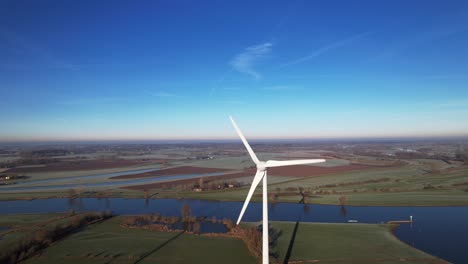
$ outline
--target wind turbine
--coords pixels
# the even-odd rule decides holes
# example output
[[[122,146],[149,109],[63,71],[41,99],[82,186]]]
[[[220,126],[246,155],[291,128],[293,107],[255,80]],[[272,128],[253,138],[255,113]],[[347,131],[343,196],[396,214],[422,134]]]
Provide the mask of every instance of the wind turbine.
[[[268,211],[267,188],[267,169],[271,167],[275,167],[295,165],[316,163],[325,162],[325,159],[314,159],[296,160],[278,161],[276,160],[260,161],[256,156],[246,139],[241,131],[238,127],[233,118],[230,115],[230,119],[237,133],[241,139],[249,154],[251,158],[256,165],[257,171],[255,175],[251,186],[237,221],[237,225],[239,224],[247,207],[254,192],[259,183],[263,178],[263,213],[262,236],[262,264],[269,264],[269,242],[268,231],[269,233],[268,224]]]

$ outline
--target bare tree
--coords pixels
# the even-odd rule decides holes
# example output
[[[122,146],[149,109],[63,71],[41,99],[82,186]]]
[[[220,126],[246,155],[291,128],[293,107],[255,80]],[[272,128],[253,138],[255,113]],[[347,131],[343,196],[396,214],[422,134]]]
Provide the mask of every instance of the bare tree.
[[[347,196],[345,195],[341,195],[338,199],[341,206],[347,205],[346,204],[348,200]]]
[[[202,176],[199,180],[199,188],[203,189],[204,187],[204,180]]]
[[[270,202],[275,203],[277,201],[278,197],[279,196],[275,193],[271,193],[270,196]]]
[[[184,221],[188,219],[191,215],[191,210],[190,206],[186,203],[187,204],[184,204],[181,210],[181,216],[183,220]]]
[[[196,221],[193,225],[193,232],[196,234],[200,234],[201,232],[201,226],[200,222]]]
[[[431,162],[430,167],[430,172],[434,174],[439,173],[441,169],[440,163],[439,165],[437,162]]]

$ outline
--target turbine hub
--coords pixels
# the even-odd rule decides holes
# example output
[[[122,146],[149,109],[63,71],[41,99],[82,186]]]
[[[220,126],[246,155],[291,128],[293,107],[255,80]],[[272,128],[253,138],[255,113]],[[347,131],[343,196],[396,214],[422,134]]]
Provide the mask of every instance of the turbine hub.
[[[258,171],[265,171],[267,170],[266,163],[267,162],[260,161],[256,166]]]

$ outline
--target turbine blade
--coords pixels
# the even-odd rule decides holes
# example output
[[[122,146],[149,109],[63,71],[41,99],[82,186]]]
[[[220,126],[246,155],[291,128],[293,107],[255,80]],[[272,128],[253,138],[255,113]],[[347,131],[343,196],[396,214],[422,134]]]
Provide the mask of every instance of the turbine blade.
[[[234,120],[231,116],[229,116],[232,123],[237,133],[241,139],[243,143],[251,157],[251,158],[255,164],[259,164],[259,161],[249,144],[241,131],[238,127]]]
[[[258,169],[254,178],[251,186],[246,199],[243,205],[241,212],[237,221],[237,225],[239,224],[247,207],[254,192],[256,188],[264,176],[265,175],[265,171],[260,171]]]
[[[306,159],[304,160],[289,160],[283,161],[269,160],[265,163],[265,167],[271,167],[288,166],[293,165],[308,164],[325,162],[327,160],[323,159]]]

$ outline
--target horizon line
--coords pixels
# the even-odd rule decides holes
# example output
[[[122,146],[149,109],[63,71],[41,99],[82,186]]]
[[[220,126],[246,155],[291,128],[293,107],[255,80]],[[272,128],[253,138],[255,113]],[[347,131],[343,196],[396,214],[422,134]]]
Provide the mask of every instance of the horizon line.
[[[235,137],[212,137],[208,138],[149,138],[145,139],[127,138],[106,139],[100,138],[88,138],[46,139],[18,139],[4,140],[0,139],[0,144],[13,144],[36,143],[107,143],[129,143],[136,142],[134,143],[143,142],[192,142],[226,142],[239,141],[239,139]],[[468,134],[464,134],[460,135],[430,135],[426,136],[422,135],[394,136],[361,136],[339,137],[283,137],[279,138],[275,137],[268,137],[264,138],[256,137],[251,137],[247,140],[254,142],[264,142],[273,141],[277,142],[286,141],[314,141],[318,142],[331,141],[348,141],[383,140],[381,141],[390,140],[464,140],[468,140]]]

